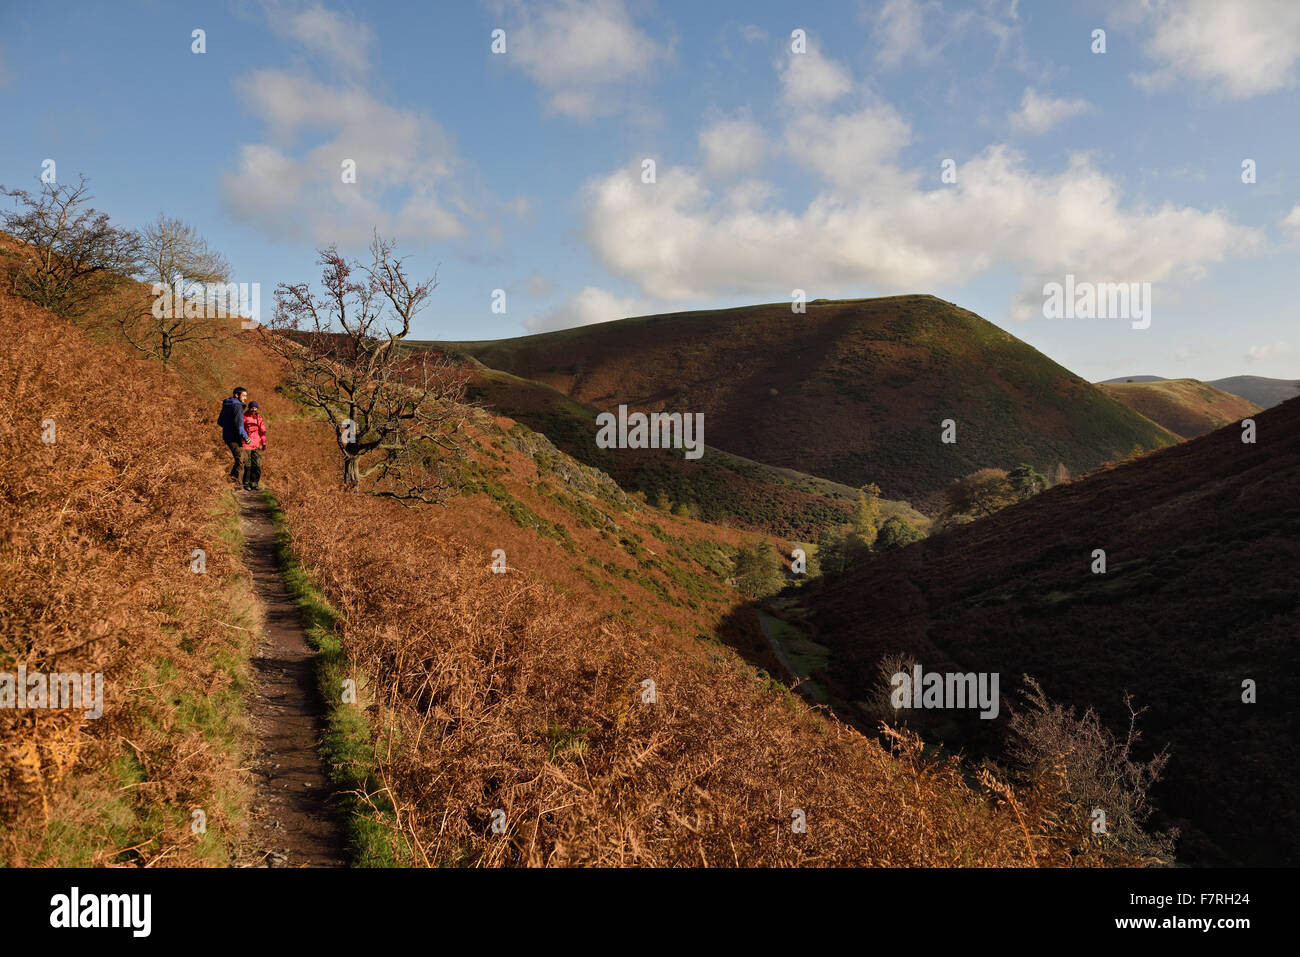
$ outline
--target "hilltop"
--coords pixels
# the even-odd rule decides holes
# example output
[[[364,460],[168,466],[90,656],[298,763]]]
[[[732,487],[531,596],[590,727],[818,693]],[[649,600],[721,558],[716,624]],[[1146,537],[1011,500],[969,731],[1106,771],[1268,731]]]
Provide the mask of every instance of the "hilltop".
[[[1243,375],[1213,380],[1209,384],[1224,391],[1240,396],[1264,408],[1270,408],[1300,395],[1300,379],[1290,380]]]
[[[1260,407],[1253,402],[1193,378],[1139,382],[1104,383],[1099,386],[1124,404],[1173,433],[1185,438],[1197,437],[1260,411]]]
[[[1182,827],[1179,859],[1199,864],[1296,862],[1300,860],[1295,706],[1300,659],[1295,638],[1300,618],[1300,400],[1257,414],[1257,444],[1244,444],[1235,425],[1048,491],[1028,501],[860,566],[804,600],[816,641],[830,648],[827,673],[843,699],[864,699],[883,657],[901,652],[914,656],[930,669],[999,672],[1007,698],[1024,673],[1038,678],[1049,696],[1082,707],[1092,706],[1115,729],[1126,727],[1123,693],[1133,693],[1147,749],[1170,743],[1173,757],[1154,795],[1167,823]],[[1243,680],[1258,681],[1258,704],[1243,704]],[[1107,572],[1093,574],[1094,549],[1105,550]],[[967,744],[978,747],[981,727],[967,728]]]
[[[704,412],[708,444],[749,459],[854,486],[876,481],[887,498],[908,500],[924,510],[935,508],[942,489],[953,479],[985,467],[1012,468],[1023,460],[1049,475],[1084,472],[1104,462],[1173,443],[1175,437],[985,319],[931,295],[809,302],[806,314],[794,314],[787,303],[631,318],[549,333],[498,341],[429,343],[430,347],[474,357],[488,367],[548,385],[573,398],[605,410],[623,402],[635,409]],[[941,420],[957,421],[957,444],[940,443]]]

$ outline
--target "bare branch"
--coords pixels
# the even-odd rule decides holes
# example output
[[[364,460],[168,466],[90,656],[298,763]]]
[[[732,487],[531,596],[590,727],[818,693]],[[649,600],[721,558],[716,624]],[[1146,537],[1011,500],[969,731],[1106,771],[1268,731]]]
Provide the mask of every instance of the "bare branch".
[[[285,362],[293,388],[305,404],[321,412],[333,428],[342,463],[343,488],[359,489],[409,505],[442,503],[454,489],[446,459],[460,452],[454,439],[465,416],[464,393],[468,372],[447,359],[402,346],[414,320],[437,284],[436,275],[422,282],[411,279],[393,244],[375,234],[370,250],[372,261],[367,266],[345,259],[333,245],[319,251],[323,270],[320,296],[306,284],[281,284],[275,291],[275,315],[265,340],[269,349]]]

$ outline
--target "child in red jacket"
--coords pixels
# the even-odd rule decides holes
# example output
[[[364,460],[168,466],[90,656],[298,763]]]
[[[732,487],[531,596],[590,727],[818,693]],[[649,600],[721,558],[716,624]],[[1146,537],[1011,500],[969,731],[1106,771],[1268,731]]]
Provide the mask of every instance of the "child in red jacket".
[[[260,486],[262,452],[266,447],[266,424],[260,413],[257,401],[249,402],[243,422],[248,438],[242,447],[247,451],[248,463],[243,476],[243,488],[256,491]]]

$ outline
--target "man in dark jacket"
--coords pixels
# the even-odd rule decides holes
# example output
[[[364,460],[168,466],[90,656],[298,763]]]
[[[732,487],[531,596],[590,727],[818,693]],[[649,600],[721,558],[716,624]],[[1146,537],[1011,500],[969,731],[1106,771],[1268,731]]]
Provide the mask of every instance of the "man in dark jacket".
[[[244,454],[243,447],[249,440],[244,424],[244,405],[248,395],[247,390],[242,387],[236,387],[231,397],[224,399],[217,423],[222,429],[222,439],[233,456],[233,464],[229,476],[236,486],[241,486],[244,467]]]

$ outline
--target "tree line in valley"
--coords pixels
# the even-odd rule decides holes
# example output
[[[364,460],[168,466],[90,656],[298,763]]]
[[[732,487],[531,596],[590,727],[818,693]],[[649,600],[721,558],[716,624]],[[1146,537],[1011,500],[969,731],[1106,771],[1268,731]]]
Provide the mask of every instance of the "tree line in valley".
[[[805,550],[806,566],[802,572],[788,571],[777,552],[765,543],[755,542],[738,549],[732,566],[735,585],[743,594],[755,598],[769,597],[785,589],[795,577],[817,578],[838,576],[874,555],[899,549],[925,537],[927,533],[898,515],[882,517],[881,489],[873,482],[860,487],[850,523],[825,529],[812,551]],[[1022,463],[1010,471],[994,468],[980,469],[951,483],[945,491],[945,506],[932,527],[941,530],[986,517],[1010,505],[1025,501],[1047,489],[1051,483],[1031,465]]]

